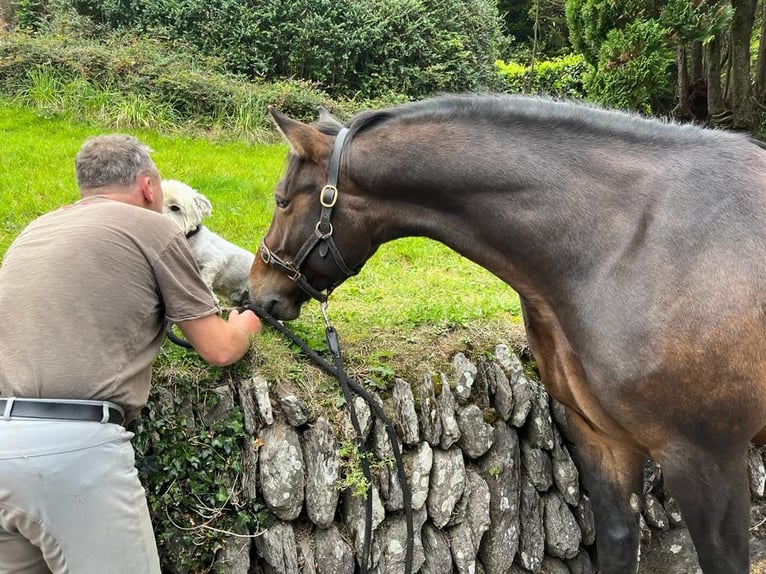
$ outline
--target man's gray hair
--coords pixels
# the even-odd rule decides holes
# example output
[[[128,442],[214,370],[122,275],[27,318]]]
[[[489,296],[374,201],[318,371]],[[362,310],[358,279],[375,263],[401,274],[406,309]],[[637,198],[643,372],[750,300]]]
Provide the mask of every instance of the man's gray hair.
[[[108,187],[130,187],[140,175],[148,175],[152,177],[159,177],[159,173],[150,155],[151,149],[133,136],[122,134],[98,136],[88,139],[83,145],[77,155],[75,160],[77,182],[81,192],[90,189]]]

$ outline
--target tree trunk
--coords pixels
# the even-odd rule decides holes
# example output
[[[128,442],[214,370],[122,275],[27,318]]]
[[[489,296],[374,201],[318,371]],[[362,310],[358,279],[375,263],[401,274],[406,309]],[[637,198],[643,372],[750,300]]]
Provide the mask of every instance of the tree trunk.
[[[755,112],[750,79],[750,40],[754,23],[756,0],[731,0],[734,11],[731,29],[731,104],[733,125],[734,129],[751,131],[755,130],[755,120],[757,116]]]
[[[5,30],[9,30],[14,27],[15,15],[15,9],[13,0],[0,0],[0,31]]]
[[[696,121],[704,123],[707,122],[708,115],[707,84],[705,76],[704,64],[703,60],[704,48],[701,41],[694,41],[691,46],[690,53],[690,80],[688,98],[688,102],[689,110]]]
[[[690,86],[689,75],[687,65],[687,59],[686,46],[682,43],[676,47],[677,81],[677,94],[678,102],[672,113],[675,118],[684,121],[690,120],[692,116],[689,104],[689,90]]]
[[[726,114],[726,107],[724,101],[721,83],[721,39],[717,36],[705,46],[706,79],[707,84],[708,122],[712,125],[720,125],[724,123],[723,119]]]
[[[690,77],[692,83],[696,82],[699,80],[704,80],[703,51],[703,45],[701,41],[694,41],[691,46]]]
[[[755,101],[764,106],[764,100],[766,85],[766,0],[762,5],[761,15],[760,38],[756,68],[755,93],[754,92]]]

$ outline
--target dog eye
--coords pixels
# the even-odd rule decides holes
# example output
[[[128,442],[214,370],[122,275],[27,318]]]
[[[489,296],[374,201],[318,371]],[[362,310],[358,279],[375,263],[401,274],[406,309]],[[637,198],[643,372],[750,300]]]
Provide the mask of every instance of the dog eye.
[[[287,208],[289,204],[289,200],[283,199],[284,198],[275,197],[275,202],[278,208],[283,209]]]
[[[174,212],[180,211],[180,207],[177,205],[173,204],[169,206],[169,209]]]

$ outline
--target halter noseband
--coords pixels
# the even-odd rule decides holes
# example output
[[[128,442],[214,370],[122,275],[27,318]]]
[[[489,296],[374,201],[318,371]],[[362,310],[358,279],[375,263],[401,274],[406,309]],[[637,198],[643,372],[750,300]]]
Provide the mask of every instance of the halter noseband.
[[[270,266],[286,275],[311,297],[323,303],[326,302],[330,293],[338,283],[327,289],[326,293],[321,292],[310,284],[301,271],[301,267],[314,248],[319,246],[320,256],[325,257],[329,251],[338,267],[345,275],[344,279],[357,274],[359,269],[354,270],[348,266],[339,251],[333,239],[333,227],[330,221],[333,209],[338,199],[337,183],[339,178],[340,160],[348,132],[348,128],[342,128],[337,135],[332,151],[327,182],[320,192],[321,211],[319,221],[315,224],[314,233],[305,242],[296,255],[293,261],[287,261],[281,258],[268,248],[263,239],[260,250],[262,260]]]

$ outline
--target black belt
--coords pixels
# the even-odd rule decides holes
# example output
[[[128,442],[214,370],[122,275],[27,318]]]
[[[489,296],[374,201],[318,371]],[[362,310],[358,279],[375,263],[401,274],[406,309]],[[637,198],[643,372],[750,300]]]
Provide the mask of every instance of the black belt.
[[[44,399],[0,398],[0,420],[17,418],[30,419],[44,419],[78,421],[88,421],[106,423],[123,424],[124,417],[122,409],[115,404],[103,401],[87,401]]]

